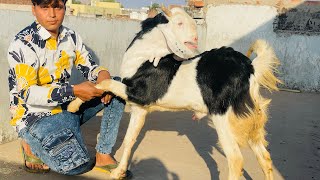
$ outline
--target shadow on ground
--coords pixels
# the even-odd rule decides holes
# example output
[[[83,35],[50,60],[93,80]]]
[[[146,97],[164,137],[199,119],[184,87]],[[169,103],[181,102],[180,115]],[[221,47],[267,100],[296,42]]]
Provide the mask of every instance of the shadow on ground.
[[[198,154],[204,161],[209,171],[211,179],[219,179],[219,173],[217,164],[212,155],[213,149],[216,149],[221,155],[223,153],[217,144],[217,135],[212,123],[209,119],[205,118],[200,121],[195,121],[191,120],[192,112],[155,112],[148,115],[144,126],[132,151],[134,153],[146,135],[147,131],[161,131],[165,132],[172,131],[177,132],[179,136],[186,136],[192,144]],[[170,172],[158,159],[145,159],[139,162],[133,160],[129,168],[135,173],[133,174],[146,179],[150,178],[162,180],[171,179],[177,180],[180,179],[174,172]],[[96,141],[91,140],[96,137],[96,134],[99,130],[99,123],[88,123],[83,128],[85,131],[85,141],[89,145],[89,149],[93,154]],[[129,123],[130,114],[125,113],[120,126],[118,138],[114,150],[119,149],[124,139],[127,127]],[[244,177],[248,180],[252,179],[248,173],[244,169]],[[162,141],[170,141],[170,139],[165,139]],[[157,144],[154,144],[154,148],[157,148]],[[185,158],[189,158],[187,154]],[[194,168],[197,168],[196,163]],[[191,169],[185,171],[190,171]]]
[[[312,93],[295,93],[282,92],[278,93],[273,93],[272,98],[269,123],[267,125],[267,130],[268,132],[267,139],[270,143],[268,148],[270,151],[274,165],[281,173],[285,179],[295,180],[308,179],[310,180],[319,179],[320,175],[320,105],[320,94]]]
[[[271,154],[274,165],[275,171],[280,173],[285,179],[317,179],[320,175],[320,121],[319,123],[320,112],[318,108],[320,107],[320,94],[310,93],[298,93],[279,92],[271,94],[265,93],[266,96],[273,99],[270,109],[270,118],[266,128],[268,133],[267,138],[269,142],[268,148]],[[210,172],[211,179],[219,179],[219,169],[216,162],[212,156],[213,149],[217,149],[219,153],[223,154],[217,145],[217,134],[211,123],[207,118],[200,121],[191,121],[192,112],[156,112],[147,116],[146,122],[133,149],[133,153],[137,150],[138,146],[146,136],[147,131],[161,131],[165,132],[172,131],[177,132],[179,136],[186,136],[191,142],[199,156],[202,158]],[[135,173],[144,175],[142,177],[167,177],[162,179],[181,179],[175,173],[168,170],[158,159],[145,159],[139,162],[132,161],[130,169]],[[125,113],[120,126],[118,139],[115,146],[115,150],[120,147],[124,138],[130,115]],[[86,128],[86,132],[90,131],[92,135],[99,131],[98,123],[89,123],[90,128]],[[247,179],[253,179],[245,169],[244,176]],[[91,150],[94,151],[94,146],[96,142],[90,141]],[[88,139],[96,137],[86,134],[84,138]],[[261,171],[260,167],[256,166],[257,171]],[[157,149],[157,144],[154,144],[154,148]],[[170,141],[169,138],[163,141]]]
[[[24,170],[22,166],[22,162],[21,164],[6,162],[0,161],[0,179],[3,180],[36,180],[34,179],[41,180],[57,180],[55,179],[64,180],[93,180],[96,178],[77,176],[67,176],[56,173],[51,171],[51,172],[44,174],[39,174],[29,173]]]
[[[227,167],[225,158],[217,145],[217,134],[211,123],[207,118],[200,121],[191,121],[191,112],[156,112],[147,116],[145,125],[133,149],[133,159],[129,166],[134,175],[134,180],[142,179],[147,180],[151,179],[156,180],[190,180],[200,176],[204,179],[222,179],[226,178],[227,172]],[[267,93],[273,100],[270,109],[270,119],[267,125],[269,148],[274,165],[275,179],[279,180],[286,179],[294,180],[307,179],[317,179],[320,175],[320,124],[319,120],[320,114],[320,94],[304,93],[294,94],[296,93],[278,92],[271,95]],[[0,179],[27,180],[41,179],[46,180],[55,179],[64,180],[75,179],[92,180],[109,179],[108,175],[95,171],[91,171],[83,175],[74,177],[61,175],[53,172],[41,175],[28,173],[23,170],[20,162],[19,146],[19,142],[15,141],[0,146]],[[95,153],[96,136],[99,131],[100,120],[99,116],[86,123],[81,129],[87,146],[93,157]],[[251,150],[244,150],[245,166],[244,179],[263,179],[263,174]],[[114,149],[121,157],[121,153],[122,144],[129,121],[129,114],[125,112],[120,127],[117,142]],[[186,166],[190,162],[197,163]],[[195,158],[190,161],[187,158]],[[174,157],[169,155],[174,153]]]

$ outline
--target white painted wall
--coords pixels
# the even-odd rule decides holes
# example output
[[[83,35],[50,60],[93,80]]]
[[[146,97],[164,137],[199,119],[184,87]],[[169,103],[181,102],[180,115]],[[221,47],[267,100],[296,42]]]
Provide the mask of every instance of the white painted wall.
[[[284,34],[280,35],[273,32],[273,25],[274,19],[278,14],[276,8],[268,6],[236,5],[222,5],[218,6],[209,6],[206,17],[207,28],[206,43],[206,50],[223,46],[231,46],[243,53],[246,53],[250,45],[250,43],[259,38],[266,39],[273,47],[282,64],[280,68],[280,72],[279,77],[285,82],[285,86],[290,88],[299,89],[305,91],[320,91],[320,36],[311,36]]]
[[[148,14],[144,12],[131,12],[129,16],[130,16],[130,19],[141,20],[142,21],[148,18]]]

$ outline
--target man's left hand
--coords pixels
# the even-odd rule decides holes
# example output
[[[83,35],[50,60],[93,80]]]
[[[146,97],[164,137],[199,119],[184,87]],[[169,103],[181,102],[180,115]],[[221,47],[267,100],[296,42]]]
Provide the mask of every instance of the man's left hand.
[[[97,82],[98,85],[101,81],[108,79],[112,78],[111,77],[108,71],[102,70],[104,71],[100,71],[98,75]],[[112,97],[112,95],[108,93],[109,94],[107,94],[101,98],[101,102],[105,104],[107,104],[111,101]]]

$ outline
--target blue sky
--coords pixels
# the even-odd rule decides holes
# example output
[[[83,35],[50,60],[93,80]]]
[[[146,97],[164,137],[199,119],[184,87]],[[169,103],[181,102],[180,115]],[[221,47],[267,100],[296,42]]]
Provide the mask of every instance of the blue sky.
[[[126,8],[139,8],[145,6],[150,6],[151,3],[157,3],[161,5],[162,4],[166,5],[171,4],[175,4],[182,5],[186,4],[186,0],[116,0],[119,2]]]

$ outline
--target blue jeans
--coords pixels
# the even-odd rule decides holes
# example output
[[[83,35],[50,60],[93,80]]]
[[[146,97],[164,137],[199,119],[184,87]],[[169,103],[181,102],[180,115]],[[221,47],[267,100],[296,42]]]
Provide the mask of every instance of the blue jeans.
[[[39,119],[31,125],[23,129],[19,132],[19,136],[29,144],[33,153],[43,161],[50,169],[62,174],[73,175],[84,173],[92,169],[94,165],[94,161],[90,161],[90,157],[87,149],[84,143],[81,133],[80,126],[97,114],[98,112],[104,108],[101,123],[100,134],[96,148],[97,152],[105,154],[110,154],[116,141],[120,122],[123,112],[125,103],[117,97],[113,97],[111,101],[108,105],[104,105],[99,98],[87,102],[82,105],[78,113],[74,114],[64,110],[62,113]]]

